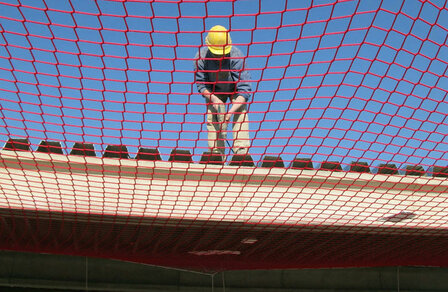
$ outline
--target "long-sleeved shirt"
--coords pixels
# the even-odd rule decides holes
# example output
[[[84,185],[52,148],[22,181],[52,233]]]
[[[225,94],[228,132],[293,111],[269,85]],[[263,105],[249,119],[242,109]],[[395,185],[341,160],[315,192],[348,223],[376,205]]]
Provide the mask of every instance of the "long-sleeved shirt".
[[[251,95],[250,75],[246,68],[244,60],[244,56],[240,49],[233,46],[229,54],[222,58],[216,57],[209,51],[207,47],[203,47],[196,55],[195,60],[195,81],[199,92],[203,93],[205,89],[215,94],[234,95],[234,94],[243,96],[248,100]]]

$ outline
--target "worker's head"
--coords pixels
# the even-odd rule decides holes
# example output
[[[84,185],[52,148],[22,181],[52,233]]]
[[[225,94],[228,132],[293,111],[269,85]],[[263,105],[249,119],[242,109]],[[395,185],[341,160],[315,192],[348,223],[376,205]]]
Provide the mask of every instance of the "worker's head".
[[[205,40],[209,50],[211,51],[211,53],[217,56],[221,56],[229,54],[232,48],[230,35],[227,29],[220,25],[216,25],[211,28]]]

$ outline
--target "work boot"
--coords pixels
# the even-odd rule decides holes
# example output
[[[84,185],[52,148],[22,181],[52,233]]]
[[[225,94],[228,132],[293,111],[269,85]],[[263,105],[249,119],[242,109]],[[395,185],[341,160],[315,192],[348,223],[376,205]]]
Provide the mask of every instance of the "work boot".
[[[211,151],[212,155],[214,155],[221,156],[223,164],[226,160],[224,153],[220,152],[218,149],[214,149]]]

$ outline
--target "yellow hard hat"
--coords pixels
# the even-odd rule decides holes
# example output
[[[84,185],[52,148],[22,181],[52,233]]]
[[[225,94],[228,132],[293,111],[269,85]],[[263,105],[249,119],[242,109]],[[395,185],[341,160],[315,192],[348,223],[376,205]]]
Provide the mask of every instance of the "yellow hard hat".
[[[231,40],[230,35],[228,31],[225,27],[220,25],[216,25],[211,28],[205,40],[209,50],[216,55],[225,55],[230,53],[232,47],[231,44]]]

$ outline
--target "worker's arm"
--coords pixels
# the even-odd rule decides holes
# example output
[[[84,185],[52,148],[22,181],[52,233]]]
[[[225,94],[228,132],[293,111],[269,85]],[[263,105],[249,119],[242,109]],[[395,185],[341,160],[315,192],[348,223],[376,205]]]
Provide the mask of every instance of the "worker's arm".
[[[249,72],[246,70],[246,66],[242,54],[238,54],[237,58],[232,60],[232,70],[231,72],[233,80],[239,80],[236,84],[236,90],[237,98],[232,100],[232,105],[226,116],[226,121],[229,121],[232,114],[239,111],[242,106],[249,100],[250,96],[251,89],[250,78]]]
[[[251,96],[251,90],[250,75],[247,69],[247,65],[245,61],[245,58],[243,54],[240,50],[236,50],[231,60],[231,74],[232,80],[236,81],[235,88],[236,94],[245,97],[247,102]]]
[[[229,121],[232,114],[239,111],[240,109],[246,102],[247,101],[245,97],[241,95],[240,94],[237,98],[232,100],[232,105],[229,110],[225,117],[226,121]]]

